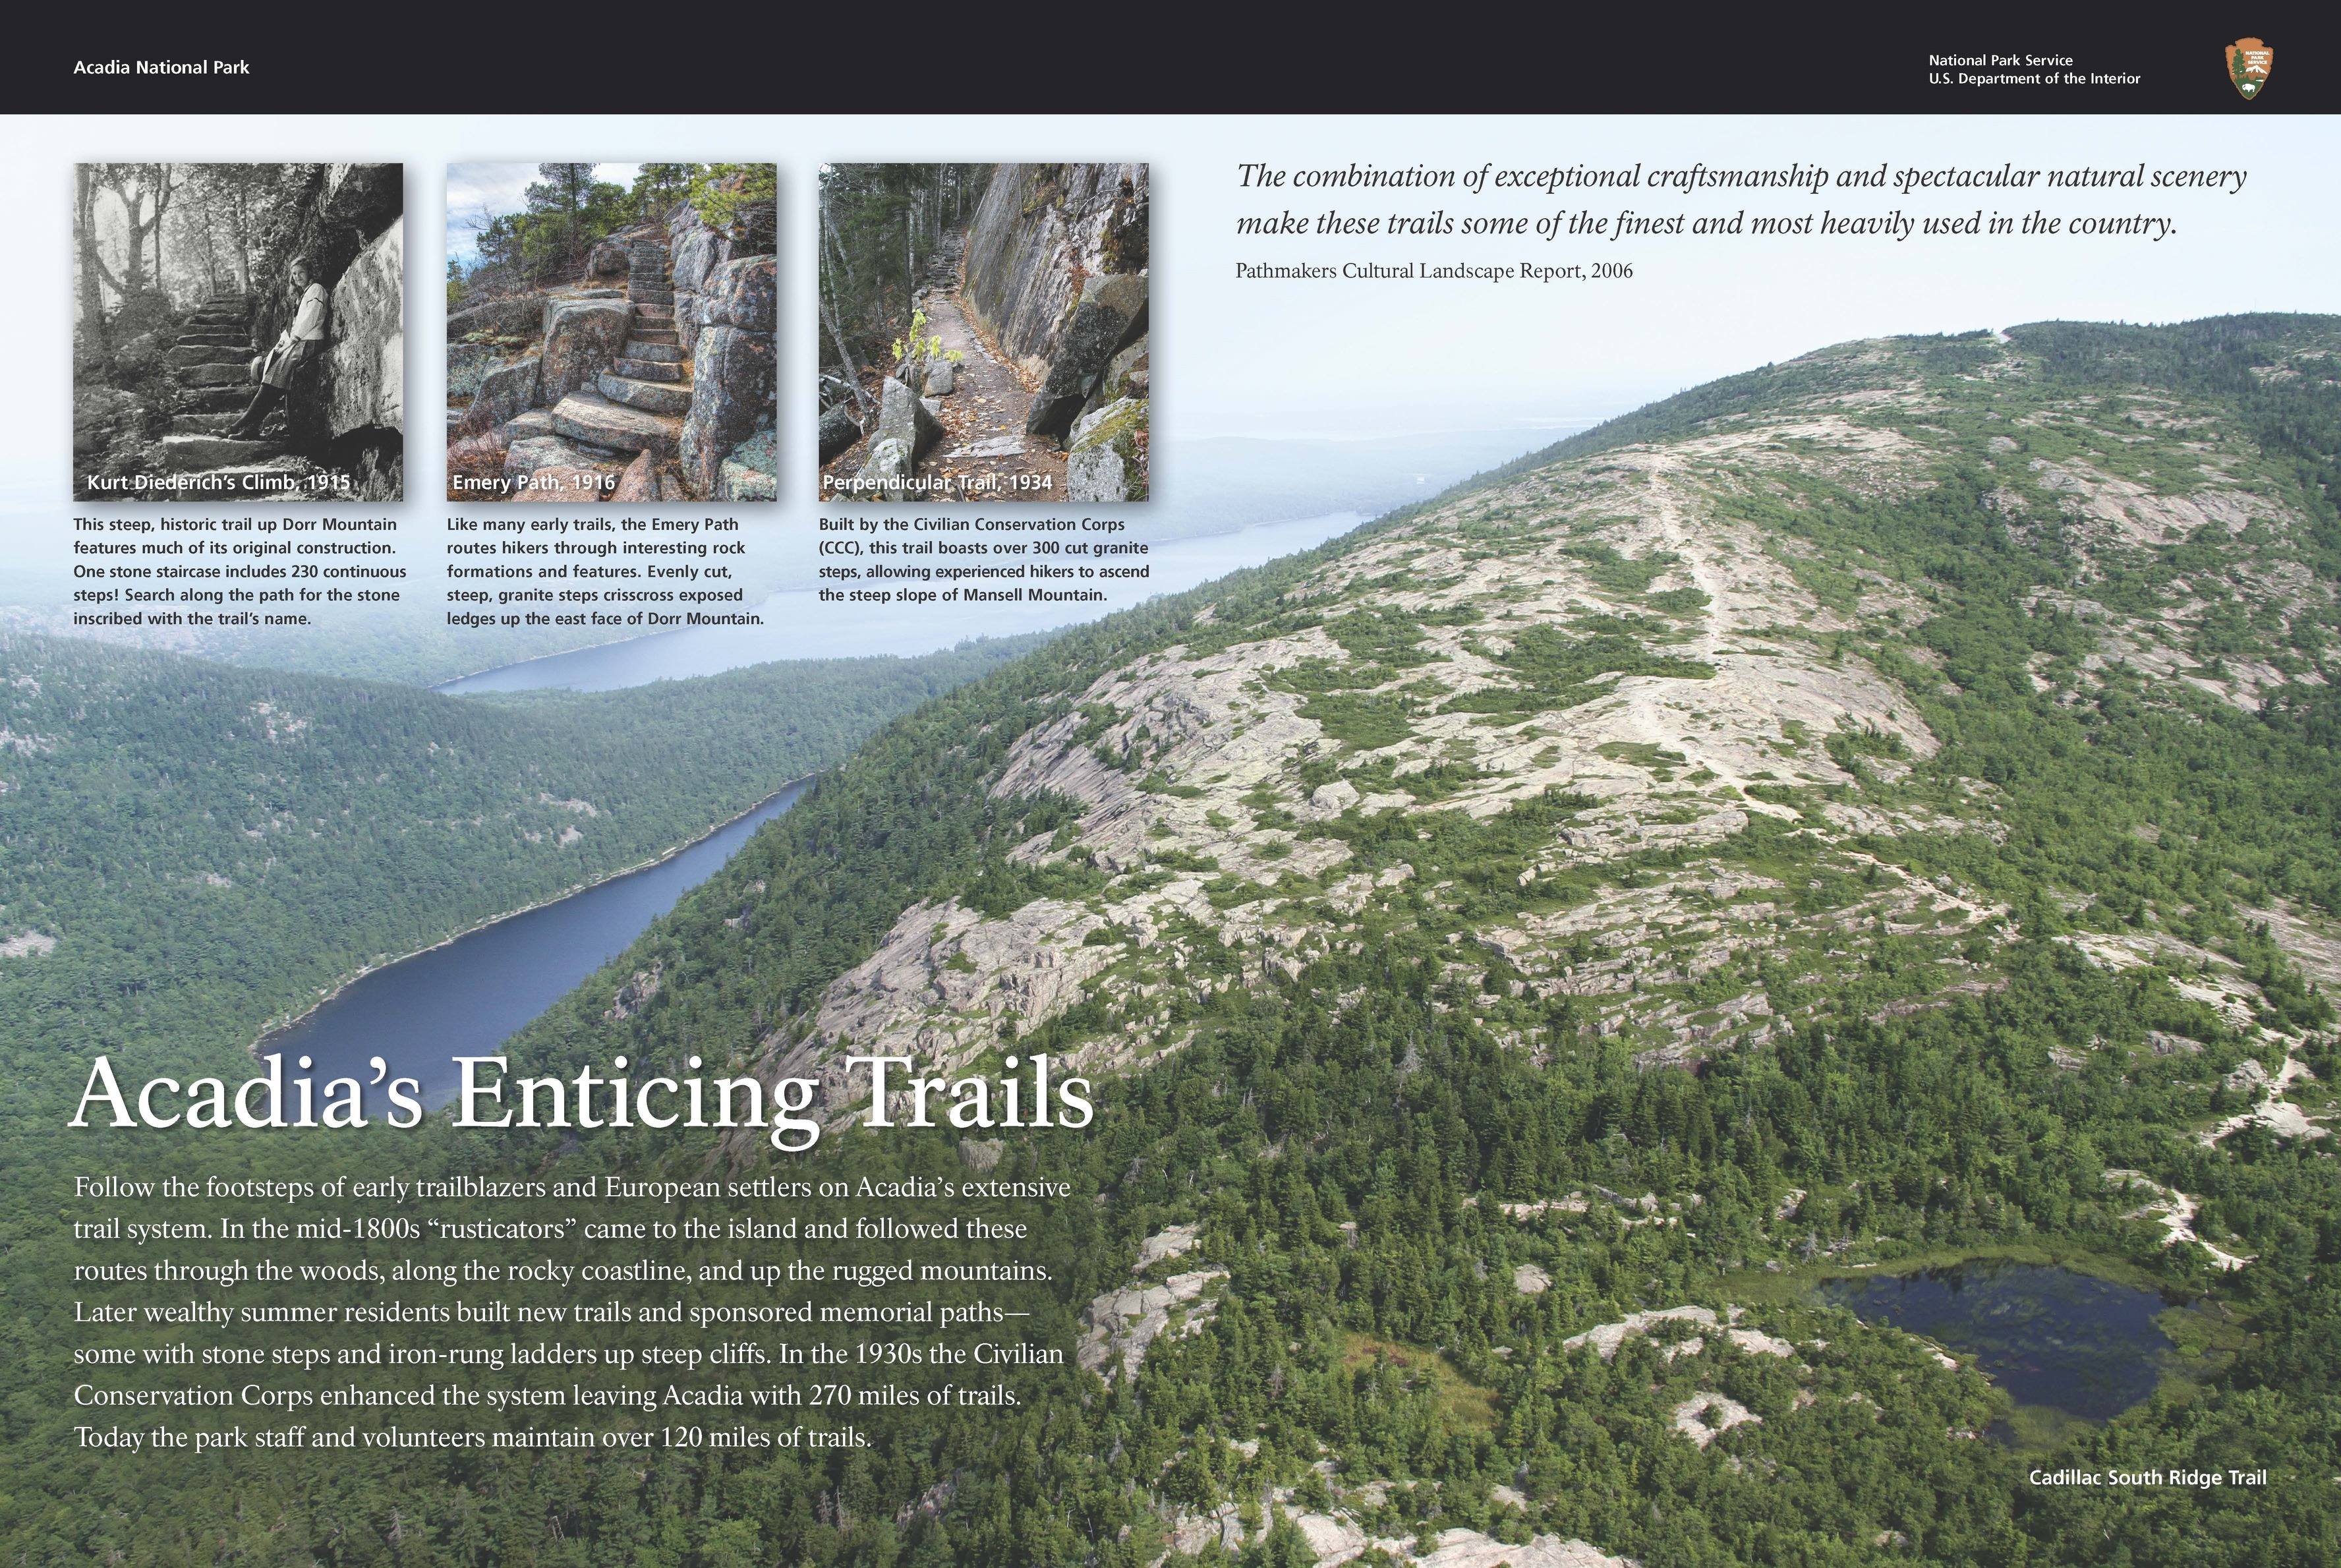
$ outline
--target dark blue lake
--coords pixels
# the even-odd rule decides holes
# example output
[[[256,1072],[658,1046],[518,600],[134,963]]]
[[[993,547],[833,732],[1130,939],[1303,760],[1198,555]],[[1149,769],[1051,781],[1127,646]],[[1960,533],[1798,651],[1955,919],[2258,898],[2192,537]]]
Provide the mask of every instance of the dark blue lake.
[[[346,1074],[367,1085],[368,1114],[388,1111],[370,1060],[382,1056],[391,1077],[415,1077],[428,1106],[451,1100],[460,1081],[453,1058],[487,1054],[628,945],[687,891],[710,877],[763,824],[785,812],[811,784],[802,780],[662,862],[607,881],[551,904],[509,917],[366,974],[262,1045],[263,1052],[284,1052],[288,1080],[304,1054],[317,1064],[309,1073],[318,1084]]]
[[[1974,1363],[2022,1405],[2043,1405],[2093,1422],[2107,1419],[2151,1394],[2175,1346],[2155,1320],[2170,1305],[2157,1292],[2122,1285],[2055,1266],[1981,1260],[1908,1275],[1828,1280],[1821,1287],[1822,1297],[1869,1322],[1887,1324],[1933,1339]]]

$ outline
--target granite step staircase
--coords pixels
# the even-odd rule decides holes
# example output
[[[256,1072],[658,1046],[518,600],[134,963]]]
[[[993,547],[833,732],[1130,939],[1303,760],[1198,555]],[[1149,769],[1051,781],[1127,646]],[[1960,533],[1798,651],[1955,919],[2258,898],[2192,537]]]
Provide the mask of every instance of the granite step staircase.
[[[962,229],[945,232],[937,250],[931,255],[925,274],[925,282],[933,288],[946,295],[955,292],[959,285],[961,264],[966,244],[966,231]]]
[[[692,370],[674,319],[669,248],[663,241],[638,241],[631,249],[627,294],[633,313],[628,336],[611,369],[599,376],[593,390],[571,393],[552,411],[553,431],[571,440],[619,452],[649,452],[658,461],[675,458],[692,395]]]
[[[226,435],[254,395],[248,364],[258,354],[252,338],[252,301],[244,295],[222,293],[191,314],[164,359],[176,388],[171,426],[157,445],[162,468],[173,474],[191,474],[263,462],[281,452],[281,443],[274,439],[238,440]]]

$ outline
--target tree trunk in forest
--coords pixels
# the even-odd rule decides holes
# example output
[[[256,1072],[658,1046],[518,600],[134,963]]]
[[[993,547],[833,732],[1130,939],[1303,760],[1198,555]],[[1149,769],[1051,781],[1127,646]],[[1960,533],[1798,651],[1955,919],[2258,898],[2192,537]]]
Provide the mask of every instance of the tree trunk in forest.
[[[826,289],[821,291],[822,315],[841,355],[846,373],[846,382],[858,411],[866,416],[870,411],[870,399],[859,382],[859,371],[839,324],[833,305]]]
[[[163,220],[174,193],[171,178],[171,166],[167,165],[154,165],[154,169],[158,181],[152,227],[154,238],[154,267],[152,275],[157,289],[164,286],[164,269],[163,245]]]
[[[237,245],[238,276],[239,292],[247,295],[251,292],[249,230],[244,190],[240,183],[235,188],[235,234]]]
[[[833,299],[833,281],[825,277],[826,268],[816,268],[817,295],[823,319],[838,349],[846,373],[845,378],[858,412],[866,417],[870,411],[866,395],[859,382],[859,372],[838,318]],[[824,191],[818,209],[822,240],[836,247],[842,265],[844,259],[844,249],[831,223],[828,197]]]
[[[85,165],[75,166],[75,235],[80,262],[76,281],[85,325],[107,353],[111,353],[110,325],[104,310],[103,284],[113,282],[118,290],[119,283],[111,278],[99,255],[95,229],[96,183],[92,171]]]
[[[144,270],[144,243],[148,222],[141,217],[146,193],[139,182],[138,166],[108,165],[107,176],[103,183],[124,209],[125,229],[122,274],[118,281],[109,278],[125,296],[144,292],[147,284]]]

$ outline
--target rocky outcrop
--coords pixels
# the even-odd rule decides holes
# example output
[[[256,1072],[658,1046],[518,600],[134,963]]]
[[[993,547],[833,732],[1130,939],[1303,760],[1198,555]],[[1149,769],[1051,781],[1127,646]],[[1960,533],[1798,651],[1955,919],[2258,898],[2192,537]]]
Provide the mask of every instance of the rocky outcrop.
[[[319,164],[289,226],[270,244],[264,263],[255,269],[250,338],[257,353],[273,345],[297,313],[303,291],[292,284],[290,266],[298,258],[330,295],[326,349],[298,373],[283,404],[284,449],[350,476],[354,499],[394,499],[403,494],[403,165],[393,164]],[[249,377],[242,363],[191,367],[182,385],[192,386],[243,386]]]
[[[1069,499],[1078,502],[1131,502],[1148,499],[1146,443],[1149,427],[1149,403],[1124,398],[1081,417],[1074,425],[1068,443],[1067,480]]]
[[[1142,1243],[1132,1272],[1141,1273],[1157,1263],[1181,1257],[1200,1244],[1200,1223],[1171,1226],[1146,1239]]]
[[[734,448],[719,467],[713,496],[720,501],[778,501],[776,433],[768,427]]]
[[[529,437],[513,442],[507,452],[503,474],[515,501],[551,504],[571,504],[601,500],[609,480],[600,455],[558,435]]]
[[[600,376],[611,368],[625,345],[633,319],[633,307],[623,301],[581,298],[550,302],[541,361],[538,403],[551,407],[573,392],[594,388]]]
[[[1548,1534],[1533,1535],[1526,1545],[1503,1542],[1479,1531],[1458,1527],[1437,1533],[1435,1549],[1421,1553],[1417,1538],[1377,1537],[1348,1517],[1305,1512],[1290,1515],[1316,1557],[1317,1568],[1339,1568],[1373,1548],[1409,1568],[1640,1568],[1635,1560],[1605,1553],[1580,1539]],[[1189,1516],[1181,1514],[1173,1542],[1181,1550],[1194,1553],[1216,1538],[1232,1549],[1242,1546],[1241,1527],[1230,1518],[1238,1539],[1230,1543],[1221,1526],[1204,1531],[1187,1529]]]
[[[1676,1406],[1671,1413],[1674,1430],[1704,1449],[1722,1433],[1740,1424],[1761,1424],[1763,1419],[1732,1398],[1709,1391],[1701,1391]]]
[[[453,432],[460,436],[478,434],[506,423],[538,404],[541,355],[532,355],[486,372],[479,379],[472,403]]]
[[[530,292],[482,303],[448,315],[446,322],[447,339],[453,344],[475,334],[501,336],[526,336],[541,332],[547,298],[543,292]]]
[[[901,501],[910,498],[911,483],[919,460],[943,434],[941,424],[904,383],[890,378],[885,381],[878,427],[871,438],[865,464],[854,483],[855,498],[869,501]]]
[[[1049,370],[1047,380],[1032,403],[1025,424],[1028,434],[1062,436],[1099,390],[1104,375],[1118,355],[1148,331],[1148,276],[1141,274],[1091,278],[1086,284]]]
[[[1109,363],[1083,410],[1085,414],[1106,404],[1127,397],[1144,401],[1150,396],[1151,378],[1150,335],[1141,333],[1137,339],[1121,349]]]
[[[471,397],[478,392],[483,377],[503,361],[497,347],[484,344],[471,344],[451,341],[448,345],[446,359],[446,390],[450,399]]]
[[[819,461],[824,464],[862,439],[862,432],[850,403],[840,403],[827,411],[821,419],[818,434]]]
[[[1224,1269],[1177,1274],[1162,1283],[1102,1293],[1094,1298],[1083,1313],[1085,1331],[1076,1348],[1077,1363],[1111,1382],[1118,1370],[1125,1384],[1134,1380],[1149,1346],[1167,1333],[1174,1340],[1200,1332],[1216,1314],[1217,1300],[1206,1299],[1207,1286],[1230,1276]]]
[[[368,244],[333,285],[330,342],[323,374],[328,433],[338,438],[366,426],[403,432],[403,217]]]
[[[731,242],[701,221],[693,213],[677,223],[672,241],[672,276],[676,317],[686,350],[694,348],[701,329],[708,324],[700,312],[702,292],[712,274],[728,261]]]
[[[639,454],[622,475],[610,499],[618,503],[646,503],[660,500],[660,488],[652,454],[646,451]]]
[[[771,203],[740,199],[755,172],[749,169],[719,186],[718,224],[690,204],[598,241],[587,262],[594,279],[623,279],[623,287],[570,287],[533,297],[543,314],[532,324],[517,301],[475,315],[479,335],[541,338],[535,355],[481,374],[480,391],[451,433],[474,464],[492,444],[503,454],[503,477],[535,493],[527,498],[589,493],[626,502],[778,499],[775,428],[776,214]]]
[[[997,166],[968,230],[962,296],[1008,359],[1041,366],[1055,360],[1071,310],[1088,278],[1141,271],[1146,267],[1149,173],[1145,164],[1002,165]]]
[[[772,428],[774,414],[775,258],[765,255],[721,264],[705,272],[691,309],[700,326],[692,353],[692,393],[677,455],[685,483],[696,495],[714,494],[725,459],[756,430]],[[684,320],[679,305],[676,320]]]
[[[685,350],[693,350],[704,326],[722,324],[724,317],[706,312],[710,296],[720,295],[733,285],[726,271],[739,258],[770,259],[776,250],[777,205],[770,201],[739,205],[728,229],[712,226],[697,208],[686,203],[670,215],[666,232],[674,312]],[[745,181],[744,175],[733,175],[728,185],[735,192]]]

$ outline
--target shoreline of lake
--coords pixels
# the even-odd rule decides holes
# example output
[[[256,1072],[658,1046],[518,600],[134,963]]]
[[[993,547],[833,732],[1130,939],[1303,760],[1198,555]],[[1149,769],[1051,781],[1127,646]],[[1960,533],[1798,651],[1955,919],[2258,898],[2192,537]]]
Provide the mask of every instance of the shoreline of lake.
[[[364,980],[503,924],[573,899],[618,880],[666,864],[760,811],[792,790],[809,784],[822,775],[816,773],[791,780],[742,811],[714,824],[692,838],[636,864],[604,874],[536,902],[487,917],[431,944],[361,967],[346,975],[297,1015],[273,1022],[247,1044],[246,1053],[255,1061],[264,1060],[267,1044],[298,1028]]]

